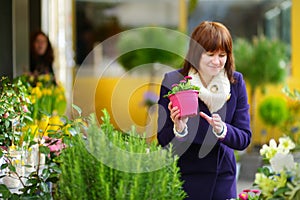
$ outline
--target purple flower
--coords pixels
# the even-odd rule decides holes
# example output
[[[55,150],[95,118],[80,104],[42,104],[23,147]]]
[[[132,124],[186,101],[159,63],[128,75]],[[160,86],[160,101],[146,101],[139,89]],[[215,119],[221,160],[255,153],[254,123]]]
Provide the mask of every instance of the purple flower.
[[[149,92],[145,92],[144,95],[144,100],[146,101],[157,102],[158,100],[158,95],[156,93],[148,91]]]

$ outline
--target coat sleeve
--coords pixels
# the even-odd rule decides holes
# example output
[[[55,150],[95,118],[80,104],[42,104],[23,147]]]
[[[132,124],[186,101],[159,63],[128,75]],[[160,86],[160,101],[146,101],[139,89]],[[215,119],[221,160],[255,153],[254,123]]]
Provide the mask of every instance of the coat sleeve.
[[[168,108],[169,100],[168,98],[164,97],[163,96],[168,93],[170,86],[170,76],[167,72],[165,75],[161,85],[160,91],[160,95],[158,103],[159,106],[158,111],[158,131],[157,135],[158,143],[163,146],[166,146],[174,137],[175,136],[173,132],[173,123],[169,116],[170,116],[170,112]]]
[[[238,73],[237,76],[237,83],[233,86],[234,88],[233,89],[236,94],[237,98],[236,107],[231,122],[226,122],[227,128],[227,134],[225,138],[222,142],[226,145],[234,149],[239,150],[243,150],[248,147],[250,143],[252,135],[250,124],[249,106],[248,101],[245,82],[243,78],[242,74]]]

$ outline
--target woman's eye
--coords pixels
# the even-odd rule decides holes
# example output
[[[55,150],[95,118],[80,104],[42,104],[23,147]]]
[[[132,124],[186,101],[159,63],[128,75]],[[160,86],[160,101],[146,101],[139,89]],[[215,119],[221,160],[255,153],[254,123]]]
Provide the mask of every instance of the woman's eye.
[[[227,56],[227,54],[221,54],[218,56],[223,57]]]

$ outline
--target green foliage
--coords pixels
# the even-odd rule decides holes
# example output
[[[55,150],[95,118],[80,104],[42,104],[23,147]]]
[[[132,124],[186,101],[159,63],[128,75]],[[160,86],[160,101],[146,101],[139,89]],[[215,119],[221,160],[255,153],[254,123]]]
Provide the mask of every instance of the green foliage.
[[[57,130],[49,132],[48,137],[43,137],[43,135],[39,135],[34,141],[31,141],[28,147],[33,149],[36,144],[38,146],[36,154],[38,161],[33,171],[25,174],[20,174],[16,169],[11,151],[5,151],[1,149],[0,158],[3,157],[5,163],[0,165],[1,170],[8,170],[8,173],[15,175],[22,185],[17,191],[10,191],[5,184],[0,184],[0,193],[3,199],[43,199],[48,200],[52,199],[51,185],[56,183],[59,179],[61,172],[61,166],[62,161],[60,153],[74,145],[73,141],[76,140],[76,136],[81,134],[81,130],[85,125],[82,119],[80,109],[76,106],[74,108],[78,113],[78,117],[72,120],[71,120],[64,116],[64,123],[60,125],[56,124]],[[31,167],[24,158],[21,157],[21,165],[25,164],[25,167]],[[54,125],[49,123],[47,123],[45,129],[46,129]],[[42,156],[46,157],[45,163],[42,165]]]
[[[296,151],[300,151],[300,94],[299,90],[294,89],[292,92],[288,87],[286,87],[282,89],[287,98],[288,112],[288,116],[282,125],[282,131],[288,135],[295,142],[296,146]]]
[[[183,60],[187,43],[186,37],[185,37],[180,33],[175,34],[169,30],[159,28],[151,27],[147,27],[132,31],[125,32],[121,34],[117,45],[118,49],[122,55],[116,60],[127,70],[131,70],[132,68],[147,64],[159,63],[167,65],[174,67],[179,68],[183,62]]]
[[[234,48],[235,62],[237,70],[241,72],[249,83],[253,89],[260,87],[264,87],[266,83],[276,84],[281,82],[285,79],[287,69],[286,68],[288,59],[286,45],[279,41],[273,40],[263,37],[257,37],[251,42],[241,38],[235,40],[234,44]]]
[[[286,102],[284,99],[276,97],[267,97],[267,98],[263,100],[259,107],[259,114],[262,120],[268,125],[273,126],[277,126],[279,125],[287,119],[288,114],[288,110]]]
[[[31,104],[29,97],[29,93],[25,85],[18,79],[10,80],[6,77],[2,77],[0,81],[0,108],[1,106],[0,113],[0,146],[5,146],[7,147],[13,144],[17,145],[20,139],[20,134],[21,128],[25,126],[25,121],[28,120],[32,121],[28,108]]]
[[[111,125],[109,115],[104,109],[102,120],[103,122],[99,128],[95,115],[90,115],[89,125],[86,138],[75,136],[75,144],[70,148],[63,152],[62,157],[63,162],[61,166],[62,172],[58,185],[58,190],[55,195],[55,199],[101,199],[106,200],[110,199],[114,200],[133,199],[183,199],[185,195],[182,189],[182,183],[179,178],[179,169],[176,164],[178,158],[173,156],[171,150],[163,150],[156,143],[149,144],[137,134],[134,128],[128,133],[123,133],[118,131]],[[157,151],[155,158],[150,156]]]
[[[191,84],[190,81],[193,78],[189,76],[185,76],[183,80],[182,80],[177,84],[173,84],[171,90],[163,97],[167,97],[171,95],[172,94],[176,94],[177,92],[189,90],[194,90],[199,91],[200,89],[199,87]]]

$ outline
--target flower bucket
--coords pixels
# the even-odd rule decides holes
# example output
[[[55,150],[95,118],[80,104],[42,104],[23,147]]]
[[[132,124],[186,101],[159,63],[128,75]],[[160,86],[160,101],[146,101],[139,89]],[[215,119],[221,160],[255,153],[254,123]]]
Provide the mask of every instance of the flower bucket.
[[[197,115],[198,113],[198,96],[199,92],[194,90],[185,90],[187,91],[182,91],[178,92],[175,94],[171,94],[169,97],[170,101],[172,102],[172,106],[176,106],[179,108],[181,117],[192,117]]]

